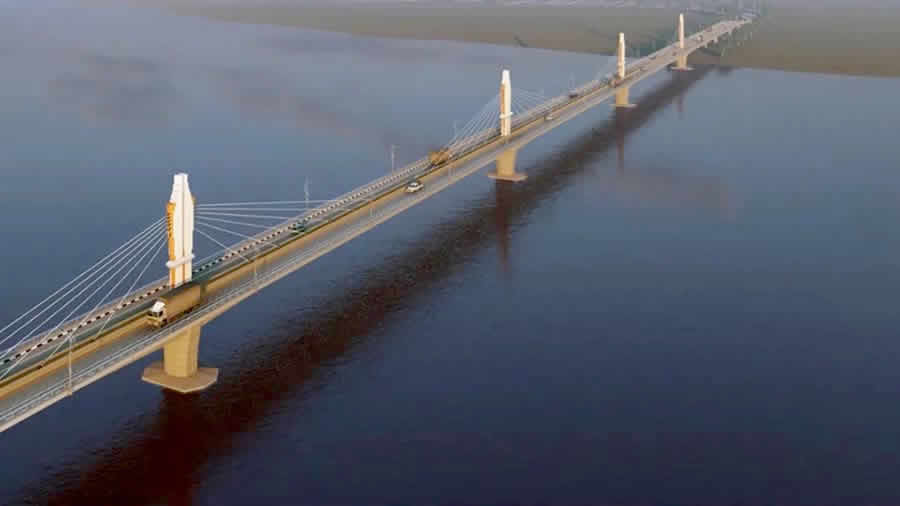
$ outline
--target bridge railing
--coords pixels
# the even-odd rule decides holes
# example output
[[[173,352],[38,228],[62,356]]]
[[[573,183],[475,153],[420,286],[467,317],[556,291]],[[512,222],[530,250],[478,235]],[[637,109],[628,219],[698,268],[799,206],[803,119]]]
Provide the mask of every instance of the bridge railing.
[[[149,283],[121,297],[117,297],[93,310],[80,314],[53,327],[21,340],[16,344],[0,352],[5,357],[14,357],[23,351],[29,352],[39,345],[43,346],[65,337],[69,333],[75,333],[80,326],[86,326],[99,321],[112,314],[116,310],[123,309],[131,304],[140,303],[154,296],[165,293],[168,283],[168,277],[163,277]],[[345,204],[371,189],[381,187],[400,178],[409,177],[413,171],[427,167],[428,163],[427,159],[420,159],[394,172],[381,177],[371,182],[353,189],[325,203],[284,221],[233,245],[194,262],[194,266],[202,266],[220,258],[231,258],[236,250],[248,245],[258,244],[266,237],[279,230],[283,230],[291,224],[304,219],[311,222],[311,217],[325,209],[333,209],[336,203]],[[48,360],[66,350],[61,349],[46,359]]]
[[[87,326],[111,315],[115,311],[143,301],[153,296],[164,292],[168,282],[168,278],[160,278],[132,291],[124,296],[116,297],[95,309],[84,313],[20,340],[15,344],[0,351],[0,360],[11,359],[15,362],[18,354],[32,352],[35,348],[44,346],[66,337],[70,333],[75,333],[83,322]],[[61,346],[58,351],[50,355],[46,360],[50,359],[59,353],[64,351]],[[12,366],[9,372],[14,371],[18,366]]]
[[[246,296],[247,293],[272,283],[292,272],[299,266],[334,248],[347,240],[344,235],[354,236],[364,231],[368,224],[361,223],[348,230],[341,236],[330,238],[317,245],[315,249],[304,255],[293,258],[276,266],[271,270],[253,279],[248,279],[230,288],[205,304],[162,329],[155,329],[138,340],[113,352],[81,370],[74,372],[71,377],[63,377],[48,385],[34,395],[21,401],[11,408],[0,414],[0,428],[19,418],[69,394],[71,389],[76,390],[98,379],[108,371],[121,367],[122,363],[152,347],[159,345],[160,341],[188,326],[212,312],[234,300]],[[425,199],[429,194],[420,194],[418,202]],[[411,164],[411,169],[419,164]]]

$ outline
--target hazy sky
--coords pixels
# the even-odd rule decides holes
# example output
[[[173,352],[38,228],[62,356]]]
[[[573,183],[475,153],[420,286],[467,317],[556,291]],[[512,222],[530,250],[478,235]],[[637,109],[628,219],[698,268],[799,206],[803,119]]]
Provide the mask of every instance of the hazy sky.
[[[819,7],[900,7],[900,0],[768,0],[768,4],[779,6],[804,7],[816,8]]]

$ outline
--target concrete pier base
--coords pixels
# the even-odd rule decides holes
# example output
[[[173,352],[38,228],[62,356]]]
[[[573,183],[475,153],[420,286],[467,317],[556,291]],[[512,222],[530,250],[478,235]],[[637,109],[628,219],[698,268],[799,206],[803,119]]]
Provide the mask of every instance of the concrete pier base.
[[[188,377],[179,377],[167,374],[164,369],[163,362],[154,362],[145,369],[142,376],[142,380],[148,383],[181,393],[189,393],[203,390],[214,384],[217,380],[218,374],[218,369],[202,367],[197,369],[194,374]]]
[[[163,351],[163,361],[153,363],[144,370],[141,380],[180,393],[189,393],[206,389],[217,381],[218,369],[214,368],[198,367],[197,361],[201,328],[195,327],[183,331],[165,345]]]
[[[637,105],[630,103],[629,98],[629,87],[623,87],[616,90],[615,95],[615,101],[612,107],[619,108],[632,108]]]
[[[681,56],[678,56],[675,65],[671,69],[675,71],[690,71],[694,68],[687,66],[687,58],[686,54]]]
[[[507,175],[501,174],[495,171],[488,174],[491,179],[498,180],[514,182],[519,182],[523,181],[527,179],[527,175],[520,173],[515,173]]]
[[[495,180],[499,180],[515,182],[519,182],[527,179],[527,175],[516,172],[516,161],[517,151],[513,150],[509,150],[501,154],[496,161],[496,170],[487,174],[489,177]]]

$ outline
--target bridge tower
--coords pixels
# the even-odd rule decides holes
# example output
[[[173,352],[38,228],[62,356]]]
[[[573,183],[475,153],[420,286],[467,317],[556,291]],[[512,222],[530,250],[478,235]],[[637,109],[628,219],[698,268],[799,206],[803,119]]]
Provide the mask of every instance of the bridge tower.
[[[171,197],[166,207],[169,261],[165,264],[169,271],[169,285],[173,288],[191,280],[192,276],[194,213],[195,198],[190,191],[187,174],[179,173],[174,175]]]
[[[511,85],[510,74],[508,70],[502,70],[499,99],[499,111],[500,133],[500,137],[508,137],[511,133],[512,122],[511,93]],[[527,178],[524,174],[517,173],[515,169],[516,163],[516,150],[510,149],[499,155],[496,161],[496,170],[488,174],[489,177],[496,180],[510,181],[517,182]]]
[[[511,133],[511,121],[513,113],[511,107],[511,84],[509,70],[503,70],[500,87],[499,102],[500,109],[499,113],[500,131],[501,137],[508,137]]]
[[[629,102],[629,87],[620,83],[626,78],[626,67],[625,56],[626,50],[624,33],[619,33],[617,49],[617,62],[616,83],[615,102],[614,106],[617,108],[629,108],[635,106]]]
[[[201,328],[198,324],[177,331],[164,342],[163,349],[163,361],[151,363],[144,371],[141,379],[149,383],[182,393],[187,393],[202,390],[217,382],[218,370],[214,368],[200,368],[197,361]],[[169,271],[169,286],[174,288],[191,281],[192,275],[194,216],[195,197],[190,192],[187,174],[181,173],[175,175],[170,199],[166,207],[166,215],[168,226],[169,261],[165,264]]]
[[[620,32],[618,37],[617,50],[617,71],[616,75],[617,79],[621,80],[625,79],[626,73],[626,68],[625,55],[626,51],[625,42],[625,34]]]
[[[687,66],[687,55],[684,51],[685,47],[684,32],[684,14],[679,14],[677,33],[678,35],[678,55],[676,58],[676,63],[671,69],[681,71],[686,71],[693,70]]]

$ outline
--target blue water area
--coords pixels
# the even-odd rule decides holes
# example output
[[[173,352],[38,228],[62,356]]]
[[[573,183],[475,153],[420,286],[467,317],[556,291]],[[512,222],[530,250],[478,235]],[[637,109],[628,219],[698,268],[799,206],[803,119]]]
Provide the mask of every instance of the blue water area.
[[[638,108],[617,112],[602,104],[518,153],[521,184],[497,183],[480,173],[259,293],[202,330],[201,363],[221,368],[218,384],[189,397],[166,393],[138,380],[150,357],[110,376],[0,435],[0,504],[529,504],[708,505],[735,504],[892,504],[898,502],[900,365],[895,294],[900,276],[899,188],[900,118],[891,107],[898,80],[703,67],[690,74],[660,74],[631,92]],[[6,243],[0,264],[0,320],[9,321],[162,213],[174,172],[187,171],[199,203],[299,199],[308,180],[312,199],[328,198],[389,171],[391,144],[403,164],[448,141],[496,93],[501,68],[511,69],[514,87],[550,96],[609,67],[607,57],[463,43],[400,41],[183,18],[160,11],[2,3],[0,57],[5,63],[0,123],[0,232]]]

